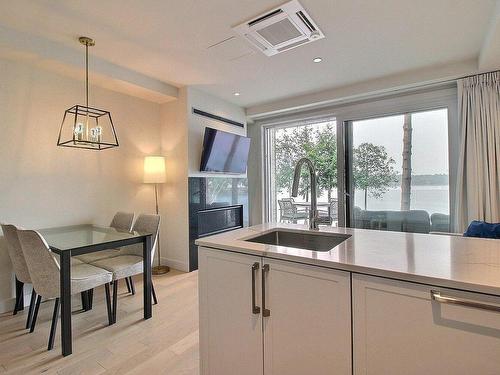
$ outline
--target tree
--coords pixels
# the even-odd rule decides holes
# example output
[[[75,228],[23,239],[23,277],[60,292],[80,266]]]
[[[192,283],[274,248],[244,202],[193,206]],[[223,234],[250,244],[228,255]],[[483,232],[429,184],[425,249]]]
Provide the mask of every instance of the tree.
[[[385,147],[376,145],[369,143],[363,143],[353,150],[353,175],[355,187],[364,191],[364,209],[367,210],[367,196],[369,193],[372,197],[379,198],[388,191],[388,188],[396,183],[396,174],[393,165],[395,161],[387,155]]]
[[[318,186],[319,190],[327,190],[330,199],[332,190],[337,184],[337,149],[335,131],[332,124],[327,124],[327,126],[314,130],[315,126],[300,126],[281,131],[275,138],[275,182],[277,191],[285,191],[290,195],[293,179],[294,169],[296,164],[300,158],[305,157],[309,158],[317,168],[318,174]],[[299,186],[299,194],[303,196],[305,200],[309,199],[310,183],[307,170],[304,168],[301,175],[301,180]]]
[[[316,130],[316,141],[314,146],[309,155],[310,158],[316,167],[318,172],[318,186],[320,190],[327,190],[328,202],[330,202],[333,188],[337,186],[337,150],[336,135],[332,124],[329,124],[324,128]]]

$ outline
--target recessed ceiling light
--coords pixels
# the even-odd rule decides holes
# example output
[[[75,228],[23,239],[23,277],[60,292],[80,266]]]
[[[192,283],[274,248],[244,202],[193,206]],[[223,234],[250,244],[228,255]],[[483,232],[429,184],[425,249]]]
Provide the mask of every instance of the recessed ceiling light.
[[[322,58],[321,57],[317,57],[313,59],[314,64],[315,63],[318,63],[322,61]]]
[[[235,92],[234,95],[235,96],[240,96],[240,93],[239,92]]]

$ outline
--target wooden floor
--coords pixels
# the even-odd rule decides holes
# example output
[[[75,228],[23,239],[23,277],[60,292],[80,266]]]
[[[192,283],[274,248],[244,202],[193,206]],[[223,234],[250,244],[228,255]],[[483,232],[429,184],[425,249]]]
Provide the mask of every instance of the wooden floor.
[[[81,307],[80,302],[75,296],[73,300],[73,354],[67,357],[61,357],[60,331],[58,331],[55,347],[51,352],[46,349],[53,305],[53,301],[42,303],[35,333],[30,334],[24,328],[27,310],[13,317],[11,313],[0,315],[0,374],[149,374],[189,375],[199,374],[198,293],[196,272],[188,274],[172,271],[168,275],[154,277],[154,282],[159,301],[158,305],[153,306],[153,319],[143,321],[141,276],[135,279],[137,292],[135,296],[128,295],[124,280],[119,285],[120,296],[118,300],[117,323],[111,327],[107,326],[106,306],[102,287],[94,292],[94,309],[84,313],[77,310]]]

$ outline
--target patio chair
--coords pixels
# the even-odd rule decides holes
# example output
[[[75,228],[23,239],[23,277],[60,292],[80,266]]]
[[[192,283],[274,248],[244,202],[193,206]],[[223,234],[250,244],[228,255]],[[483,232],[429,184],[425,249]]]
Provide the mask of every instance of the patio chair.
[[[280,212],[280,221],[287,221],[297,223],[297,220],[308,219],[308,214],[307,210],[299,210],[295,204],[293,198],[284,198],[278,201]]]
[[[318,210],[318,212],[321,217],[326,217],[324,218],[328,221],[324,224],[331,225],[332,225],[334,221],[338,221],[338,201],[336,198],[332,198],[331,197],[329,206],[327,206],[327,210]]]

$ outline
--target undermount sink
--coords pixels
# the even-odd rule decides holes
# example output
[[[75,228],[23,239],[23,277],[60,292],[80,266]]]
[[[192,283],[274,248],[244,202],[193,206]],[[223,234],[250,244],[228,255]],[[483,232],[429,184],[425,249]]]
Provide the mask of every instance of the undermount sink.
[[[251,238],[244,239],[247,241],[271,245],[291,247],[301,249],[317,251],[329,251],[346,240],[351,237],[350,235],[333,233],[318,232],[314,233],[308,232],[296,232],[277,229]]]

